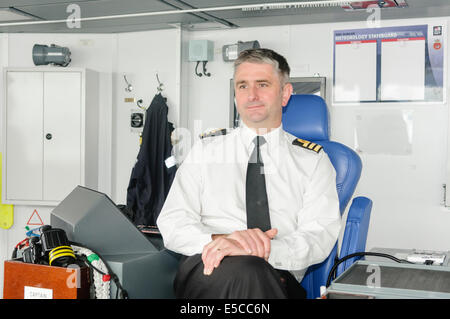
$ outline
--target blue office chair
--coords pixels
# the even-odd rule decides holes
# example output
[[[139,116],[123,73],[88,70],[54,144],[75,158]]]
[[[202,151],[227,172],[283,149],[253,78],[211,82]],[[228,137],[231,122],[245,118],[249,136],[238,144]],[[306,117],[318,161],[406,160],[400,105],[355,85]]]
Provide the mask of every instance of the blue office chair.
[[[282,121],[284,130],[300,138],[322,145],[324,150],[328,155],[336,171],[336,185],[338,193],[341,215],[343,214],[353,194],[360,177],[362,166],[361,158],[351,149],[343,144],[329,140],[328,110],[325,101],[318,95],[292,95],[287,106],[283,108],[283,114]],[[340,258],[356,252],[364,252],[373,201],[365,197],[355,197],[349,209],[344,234],[340,251]],[[320,296],[320,286],[325,286],[330,271],[336,259],[337,253],[337,242],[330,255],[321,263],[309,267],[301,283],[307,293],[307,298],[316,298]],[[341,273],[360,257],[354,257],[343,262],[337,269],[337,276]]]

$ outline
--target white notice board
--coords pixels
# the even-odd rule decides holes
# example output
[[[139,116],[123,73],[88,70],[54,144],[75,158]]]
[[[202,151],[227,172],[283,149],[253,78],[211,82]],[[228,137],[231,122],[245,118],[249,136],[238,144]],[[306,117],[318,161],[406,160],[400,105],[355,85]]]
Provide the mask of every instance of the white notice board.
[[[344,30],[334,31],[333,82],[333,103],[404,102],[445,102],[444,49],[446,41],[445,34],[446,26],[443,22],[430,25],[420,25]]]
[[[336,57],[335,72],[335,101],[376,101],[376,77],[377,55],[377,45],[375,40],[372,41],[345,41],[336,43],[335,52]],[[360,57],[366,57],[363,59]]]
[[[381,99],[385,101],[390,100],[425,100],[425,38],[408,38],[404,39],[397,39],[381,40]]]

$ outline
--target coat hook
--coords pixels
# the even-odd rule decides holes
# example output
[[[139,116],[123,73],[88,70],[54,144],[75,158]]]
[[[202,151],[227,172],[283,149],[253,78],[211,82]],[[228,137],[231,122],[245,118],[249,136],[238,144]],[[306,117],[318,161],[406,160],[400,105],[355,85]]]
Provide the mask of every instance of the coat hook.
[[[145,110],[147,109],[143,106],[143,99],[139,99],[137,102],[137,105],[140,109]]]
[[[163,88],[164,84],[160,82],[159,77],[157,72],[156,75],[156,76],[158,84],[157,90],[160,94],[163,90]]]
[[[124,75],[124,79],[127,85],[127,87],[125,89],[126,92],[131,92],[133,89],[133,87],[128,81],[125,74]]]

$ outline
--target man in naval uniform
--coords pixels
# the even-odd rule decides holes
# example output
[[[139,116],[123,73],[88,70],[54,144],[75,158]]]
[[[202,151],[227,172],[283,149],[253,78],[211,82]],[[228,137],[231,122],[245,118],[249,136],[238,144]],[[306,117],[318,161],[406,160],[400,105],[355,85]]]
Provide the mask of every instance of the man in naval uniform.
[[[282,108],[287,104],[292,93],[292,85],[288,82],[290,69],[284,57],[269,49],[251,49],[241,53],[235,63],[234,80],[236,104],[241,120],[241,126],[233,131],[222,130],[204,135],[193,147],[178,171],[157,222],[166,248],[183,255],[174,284],[176,298],[305,298],[305,292],[299,283],[308,267],[324,260],[329,254],[337,240],[341,225],[338,198],[335,181],[335,171],[327,155],[319,145],[311,149],[305,147],[305,143],[282,129]]]

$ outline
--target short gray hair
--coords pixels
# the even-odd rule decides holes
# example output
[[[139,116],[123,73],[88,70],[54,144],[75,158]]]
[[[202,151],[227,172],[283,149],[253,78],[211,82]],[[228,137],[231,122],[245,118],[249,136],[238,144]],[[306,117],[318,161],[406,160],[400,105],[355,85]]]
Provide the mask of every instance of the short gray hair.
[[[286,84],[289,81],[290,69],[286,59],[282,56],[274,51],[270,49],[262,48],[257,49],[250,49],[242,51],[237,58],[234,63],[234,72],[236,72],[237,67],[241,64],[245,62],[256,63],[265,63],[273,65],[276,71],[279,73],[282,85]]]

